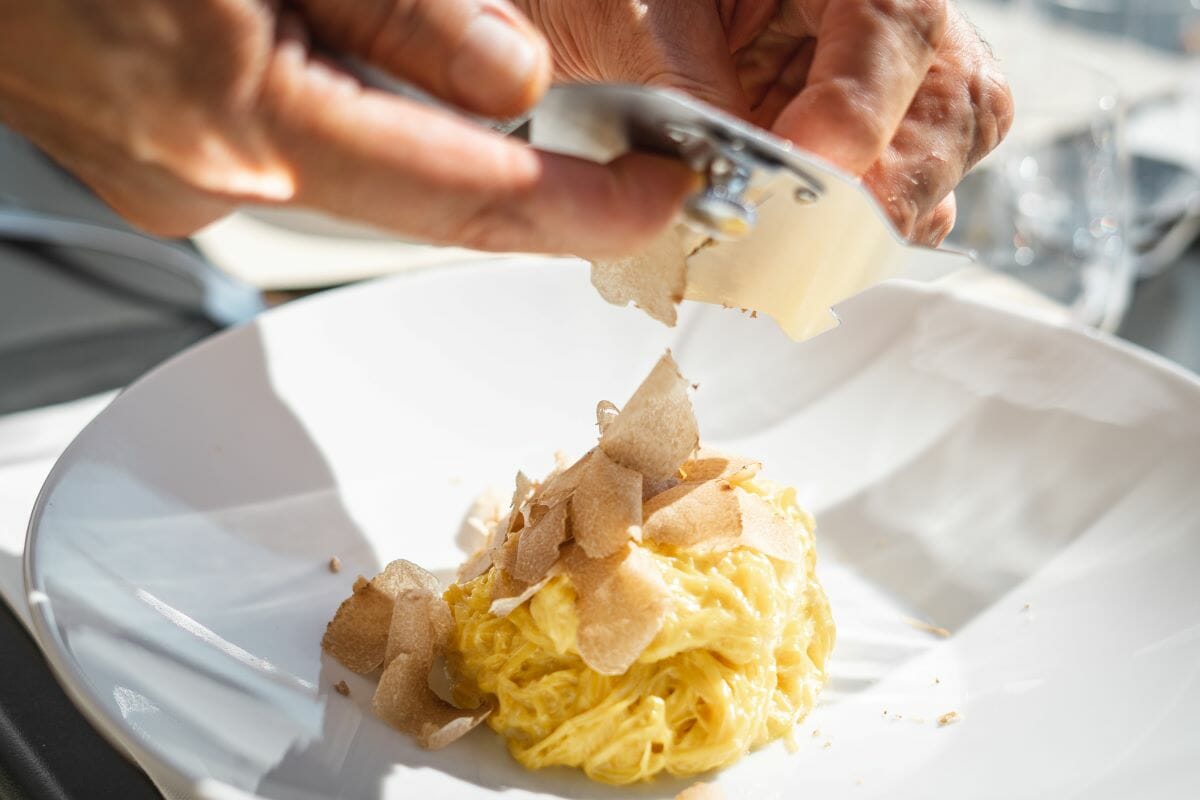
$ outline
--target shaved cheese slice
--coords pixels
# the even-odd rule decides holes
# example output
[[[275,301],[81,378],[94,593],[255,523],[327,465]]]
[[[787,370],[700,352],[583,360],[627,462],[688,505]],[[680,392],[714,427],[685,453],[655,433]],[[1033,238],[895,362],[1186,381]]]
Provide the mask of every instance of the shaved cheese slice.
[[[896,276],[927,281],[971,264],[965,254],[906,245],[885,218],[877,203],[857,180],[826,181],[817,203],[797,204],[797,192],[810,192],[807,184],[785,168],[755,187],[757,222],[752,233],[699,250],[688,257],[686,298],[733,308],[753,309],[774,319],[790,338],[802,341],[837,326],[833,306],[883,280]]]

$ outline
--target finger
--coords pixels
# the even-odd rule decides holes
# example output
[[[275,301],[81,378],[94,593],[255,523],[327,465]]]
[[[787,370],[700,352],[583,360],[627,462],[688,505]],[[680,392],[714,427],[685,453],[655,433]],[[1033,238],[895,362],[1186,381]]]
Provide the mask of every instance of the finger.
[[[751,73],[742,73],[744,85],[769,72],[760,72],[757,77],[752,72],[774,68],[774,75],[767,80],[766,85],[758,88],[754,95],[750,120],[761,127],[769,129],[773,126],[780,114],[805,86],[815,50],[815,40],[810,38],[798,41],[782,63],[759,63],[750,65]],[[745,63],[740,56],[738,62],[740,72]],[[778,54],[771,54],[777,56],[783,52],[781,48]]]
[[[752,110],[759,107],[773,85],[777,84],[781,75],[793,60],[805,41],[792,36],[771,31],[766,31],[749,45],[734,54],[735,68],[745,97]],[[801,84],[794,87],[793,97],[801,88]]]
[[[301,4],[306,17],[316,34],[333,46],[360,57],[381,68],[467,110],[495,117],[516,116],[531,107],[547,88],[553,71],[547,44],[526,18],[505,0],[358,0],[304,0]]]
[[[953,228],[956,220],[956,196],[952,193],[941,200],[930,213],[918,221],[912,237],[912,241],[934,247],[939,246],[949,234]]]
[[[946,0],[828,0],[818,20],[816,49],[805,89],[780,113],[774,131],[854,174],[861,174],[879,157],[895,132],[934,59],[946,28]]]
[[[607,166],[539,152],[441,112],[404,99],[362,88],[320,63],[309,61],[299,47],[281,47],[263,96],[274,139],[295,173],[296,203],[363,221],[437,243],[450,243],[483,249],[575,253],[587,256],[612,256],[628,253],[648,241],[670,221],[692,181],[690,172],[675,162],[644,156],[626,156]]]
[[[5,105],[0,111],[6,124],[28,137],[60,165],[88,186],[120,216],[144,232],[167,237],[184,237],[229,213],[235,205],[234,200],[197,189],[161,165],[132,158],[123,149],[98,136],[82,135],[76,126],[62,124],[61,118],[43,113],[40,108]]]
[[[639,39],[645,50],[636,61],[636,72],[627,77],[633,81],[649,85],[678,89],[737,116],[746,117],[749,112],[749,105],[736,71],[717,4],[682,0],[647,4],[646,35]]]
[[[920,236],[919,225],[956,186],[968,170],[999,143],[1012,121],[1012,97],[987,48],[968,25],[956,23],[934,66],[930,70],[899,128],[879,159],[862,178],[865,184],[873,191],[903,236]]]

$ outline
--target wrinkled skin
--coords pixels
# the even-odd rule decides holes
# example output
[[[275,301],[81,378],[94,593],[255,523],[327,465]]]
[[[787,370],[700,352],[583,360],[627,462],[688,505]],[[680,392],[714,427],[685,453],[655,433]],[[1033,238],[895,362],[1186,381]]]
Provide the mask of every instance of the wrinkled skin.
[[[954,223],[953,190],[965,172],[998,145],[1012,122],[1012,97],[989,49],[963,15],[945,0],[556,0],[523,0],[521,5],[548,38],[559,75],[574,80],[620,80],[682,89],[789,139],[864,180],[904,235],[923,243],[940,243]]]
[[[693,179],[678,163],[634,154],[604,166],[538,152],[441,111],[367,88],[312,50],[312,38],[402,77],[467,110],[496,117],[518,114],[535,103],[551,79],[626,80],[684,88],[772,129],[857,174],[862,174],[906,234],[923,241],[939,241],[954,217],[950,192],[963,171],[997,143],[1008,123],[1012,104],[983,44],[960,16],[937,0],[525,0],[520,11],[502,0],[308,0],[287,4],[265,0],[0,0],[0,120],[31,137],[133,223],[159,235],[185,235],[248,202],[316,208],[430,241],[491,249],[569,251],[599,258],[636,249],[667,224]],[[487,50],[473,31],[492,43],[507,30],[511,45]]]

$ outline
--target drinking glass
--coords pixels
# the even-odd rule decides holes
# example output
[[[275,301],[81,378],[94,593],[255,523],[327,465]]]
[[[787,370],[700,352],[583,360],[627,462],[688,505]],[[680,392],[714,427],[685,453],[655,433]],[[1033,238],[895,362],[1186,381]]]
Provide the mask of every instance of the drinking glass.
[[[1134,270],[1124,235],[1128,208],[1128,162],[1123,144],[1123,108],[1113,79],[1101,71],[1053,54],[1053,48],[1037,47],[1006,63],[1005,68],[1013,91],[1015,107],[1014,125],[1007,138],[959,188],[959,218],[948,244],[971,251],[989,268],[1014,276],[1069,309],[1074,320],[1109,331],[1116,328],[1128,304]]]
[[[1045,23],[1088,30],[1114,43],[1103,47],[1117,65],[1149,60],[1170,69],[1174,76],[1169,85],[1152,90],[1140,87],[1141,98],[1131,103],[1126,130],[1131,166],[1131,207],[1127,239],[1140,277],[1150,276],[1172,265],[1200,232],[1200,0],[1027,0]]]

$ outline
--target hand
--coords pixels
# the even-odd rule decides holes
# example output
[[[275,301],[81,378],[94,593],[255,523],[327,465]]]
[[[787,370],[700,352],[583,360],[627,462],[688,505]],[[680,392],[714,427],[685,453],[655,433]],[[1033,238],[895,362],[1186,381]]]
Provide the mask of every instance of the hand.
[[[682,89],[773,131],[863,179],[904,235],[922,243],[938,244],[954,225],[954,189],[965,172],[998,144],[1011,124],[1013,100],[990,52],[968,21],[946,0],[521,0],[520,4],[548,38],[561,79],[627,81]]]
[[[0,0],[0,120],[28,136],[89,185],[131,222],[153,233],[184,236],[245,202],[302,205],[381,226],[425,240],[483,248],[612,255],[628,250],[654,235],[672,216],[691,178],[679,164],[644,156],[628,156],[605,166],[538,152],[450,114],[365,87],[311,50],[310,33],[337,50],[353,54],[468,110],[491,116],[515,115],[536,102],[550,80],[550,58],[544,42],[524,17],[503,0],[311,0],[287,6],[261,0],[124,0],[118,4],[82,0]]]

